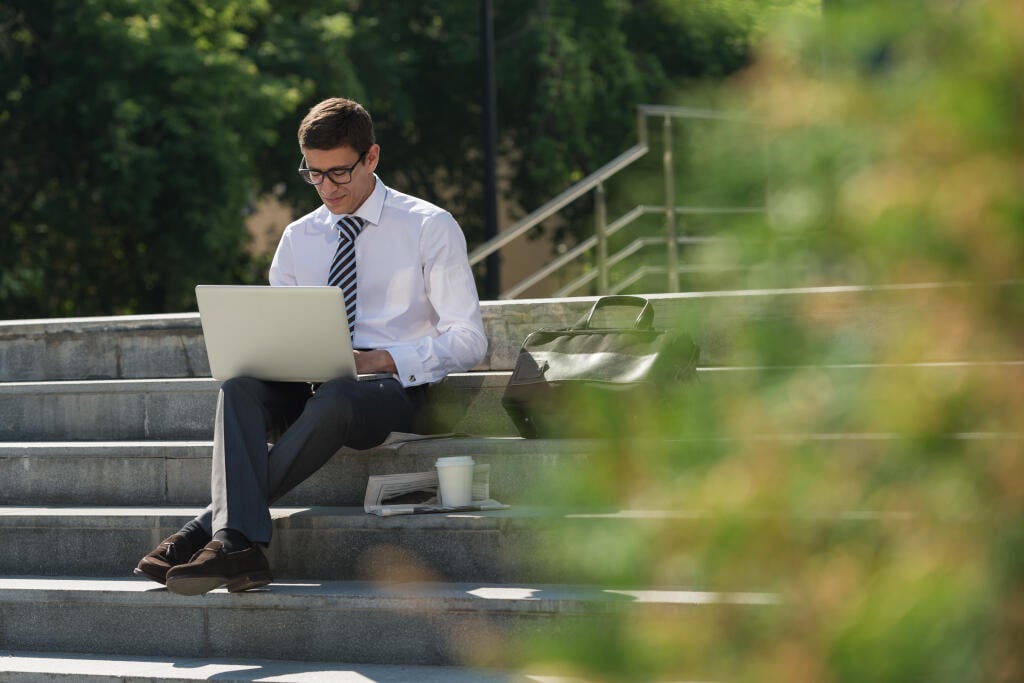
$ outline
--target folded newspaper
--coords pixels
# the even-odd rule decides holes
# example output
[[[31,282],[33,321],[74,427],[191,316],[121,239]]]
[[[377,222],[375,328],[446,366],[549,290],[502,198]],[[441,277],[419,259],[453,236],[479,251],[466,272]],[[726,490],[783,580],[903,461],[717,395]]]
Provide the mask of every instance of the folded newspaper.
[[[436,471],[387,475],[373,475],[369,476],[364,502],[364,512],[380,516],[467,511],[505,510],[508,506],[490,498],[489,488],[490,464],[479,464],[474,466],[474,471],[471,503],[466,506],[445,506],[441,504],[438,495],[438,476]]]

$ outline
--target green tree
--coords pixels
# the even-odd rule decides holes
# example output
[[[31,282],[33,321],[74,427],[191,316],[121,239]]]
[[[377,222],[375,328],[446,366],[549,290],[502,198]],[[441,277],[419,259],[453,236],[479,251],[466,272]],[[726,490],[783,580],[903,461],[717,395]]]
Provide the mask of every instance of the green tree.
[[[572,0],[498,0],[494,3],[500,164],[504,182],[503,194],[515,211],[526,213],[636,143],[636,105],[661,99],[683,83],[729,74],[748,62],[751,21],[728,2],[700,3],[701,10],[686,9],[694,4],[664,0],[594,0],[583,3]],[[481,236],[480,67],[477,4],[428,0],[416,3],[380,2],[356,14],[351,55],[378,125],[384,152],[382,173],[394,173],[404,186],[453,209],[474,242]],[[590,229],[569,224],[569,231]]]
[[[0,76],[0,145],[4,150],[0,180],[0,213],[5,223],[0,239],[0,314],[8,316],[146,312],[191,309],[193,285],[200,283],[254,278],[243,250],[245,212],[266,185],[266,150],[276,147],[280,121],[292,118],[303,91],[287,78],[265,77],[248,54],[250,32],[270,19],[271,7],[267,2],[92,0],[54,0],[47,2],[6,2],[0,9],[0,45],[4,66]],[[348,69],[341,57],[327,76]]]
[[[316,206],[315,194],[296,177],[295,128],[304,111],[325,96],[347,96],[364,101],[375,116],[384,153],[381,174],[385,181],[451,208],[475,243],[482,234],[477,2],[391,2],[244,0],[11,0],[0,5],[0,144],[5,152],[0,162],[0,315],[8,317],[155,312],[191,309],[196,282],[263,281],[266,264],[245,254],[244,219],[259,197],[272,192],[300,213]],[[635,105],[660,98],[678,83],[730,73],[747,61],[751,23],[747,0],[720,0],[699,5],[671,0],[499,0],[495,3],[501,166],[512,211],[527,212],[616,155],[635,140]]]

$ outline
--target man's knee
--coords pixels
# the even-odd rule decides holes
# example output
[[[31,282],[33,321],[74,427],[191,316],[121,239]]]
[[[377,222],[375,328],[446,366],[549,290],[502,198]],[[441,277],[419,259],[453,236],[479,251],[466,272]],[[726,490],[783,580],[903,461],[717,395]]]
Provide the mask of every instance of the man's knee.
[[[314,397],[318,397],[330,399],[347,399],[352,397],[358,389],[358,381],[348,378],[337,378],[325,382],[319,385],[314,392]]]
[[[398,421],[403,424],[408,421],[411,405],[409,398],[399,384],[393,380],[359,382],[351,379],[335,379],[324,383],[317,389],[312,400],[307,403],[306,410],[315,412],[318,416],[333,420],[351,421],[357,418],[362,422]]]
[[[314,393],[312,398],[306,405],[307,411],[311,410],[323,414],[328,414],[335,418],[346,418],[350,419],[353,413],[353,406],[359,401],[356,397],[358,386],[355,380],[344,378],[330,380],[320,385]]]

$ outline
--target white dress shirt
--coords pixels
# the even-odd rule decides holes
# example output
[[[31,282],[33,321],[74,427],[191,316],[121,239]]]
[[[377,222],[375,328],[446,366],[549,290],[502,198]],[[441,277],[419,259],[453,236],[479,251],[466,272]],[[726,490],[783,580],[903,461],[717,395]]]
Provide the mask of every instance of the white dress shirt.
[[[356,349],[387,349],[396,364],[397,378],[404,387],[440,381],[449,373],[469,370],[484,358],[487,346],[474,279],[468,262],[465,238],[453,215],[433,204],[388,188],[375,176],[375,189],[354,214],[366,222],[356,242],[358,293],[353,345]],[[322,206],[292,223],[284,231],[269,271],[270,285],[325,285],[338,241],[337,221],[341,218]]]

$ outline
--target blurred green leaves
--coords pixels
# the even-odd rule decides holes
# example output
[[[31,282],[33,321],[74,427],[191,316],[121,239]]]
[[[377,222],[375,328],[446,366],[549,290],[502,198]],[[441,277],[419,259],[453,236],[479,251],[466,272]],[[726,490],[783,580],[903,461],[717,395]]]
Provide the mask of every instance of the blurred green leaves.
[[[689,176],[690,192],[742,205],[751,187],[766,187],[768,212],[735,219],[730,239],[693,249],[747,267],[718,277],[717,289],[787,288],[788,293],[754,295],[745,307],[722,296],[712,308],[690,301],[684,329],[707,342],[702,381],[650,406],[647,429],[617,435],[554,487],[567,505],[552,557],[595,583],[715,591],[768,591],[780,597],[779,606],[708,611],[624,609],[599,643],[589,631],[563,649],[548,643],[537,652],[537,664],[588,680],[881,681],[1015,681],[1024,677],[1024,620],[1024,451],[1021,446],[1024,237],[1024,91],[1017,82],[1024,63],[1024,6],[1012,0],[958,2],[828,2],[825,17],[784,13],[756,47],[757,58],[714,96],[749,115],[751,125],[710,128],[702,139],[702,173]],[[607,516],[608,524],[582,524],[580,513]]]

